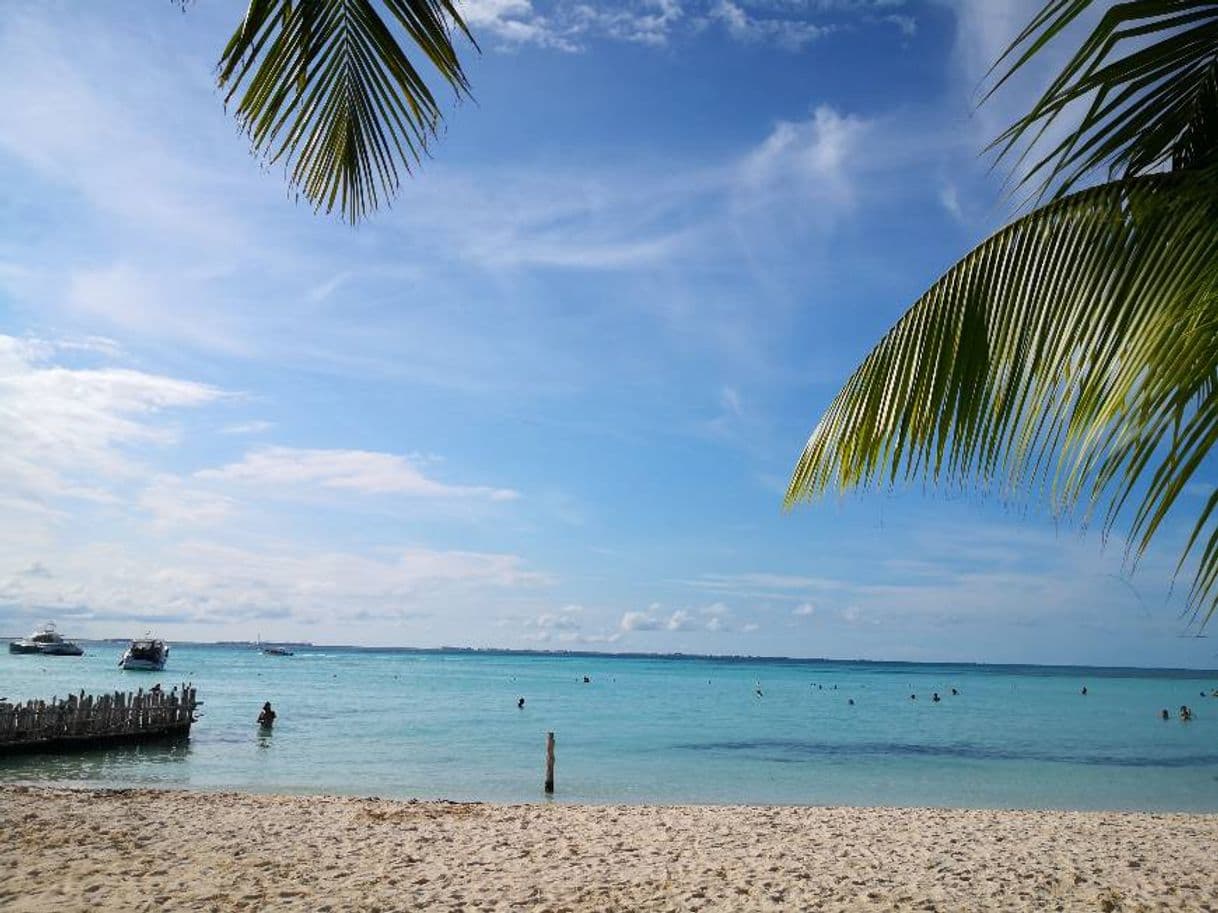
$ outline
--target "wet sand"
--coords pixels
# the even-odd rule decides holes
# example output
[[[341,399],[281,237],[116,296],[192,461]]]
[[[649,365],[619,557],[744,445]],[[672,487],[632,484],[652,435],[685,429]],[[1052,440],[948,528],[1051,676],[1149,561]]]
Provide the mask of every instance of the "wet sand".
[[[600,911],[672,910],[961,911],[1218,911],[1218,815],[860,808],[499,805],[141,790],[70,790],[0,787],[0,909],[7,911],[216,911],[243,910],[337,911],[458,910]]]

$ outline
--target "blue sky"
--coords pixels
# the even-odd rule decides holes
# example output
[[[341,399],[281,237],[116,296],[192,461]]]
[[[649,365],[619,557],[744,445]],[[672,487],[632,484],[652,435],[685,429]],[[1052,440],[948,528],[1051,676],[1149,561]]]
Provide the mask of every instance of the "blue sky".
[[[1056,525],[1043,509],[960,492],[871,493],[782,513],[785,479],[819,412],[877,338],[942,270],[1009,215],[982,148],[1036,88],[1020,83],[977,112],[977,90],[986,68],[1034,6],[1024,0],[761,0],[647,0],[603,5],[481,0],[463,6],[484,53],[466,53],[476,101],[452,106],[443,138],[391,208],[354,229],[294,201],[279,171],[253,159],[212,86],[213,63],[243,4],[219,1],[176,6],[131,3],[11,3],[0,23],[0,174],[4,183],[0,267],[0,629],[17,632],[48,616],[76,635],[116,636],[153,628],[168,637],[304,639],[323,642],[705,652],[901,659],[1214,665],[1214,648],[1189,633],[1169,586],[1180,528],[1170,529],[1132,577],[1122,572],[1123,544]]]

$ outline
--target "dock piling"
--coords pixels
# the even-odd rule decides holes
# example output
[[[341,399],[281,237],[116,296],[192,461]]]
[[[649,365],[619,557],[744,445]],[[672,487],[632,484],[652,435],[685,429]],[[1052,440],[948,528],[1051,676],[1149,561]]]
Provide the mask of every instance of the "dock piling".
[[[551,795],[554,791],[555,739],[553,731],[547,733],[546,752],[546,771],[544,785],[544,792]]]

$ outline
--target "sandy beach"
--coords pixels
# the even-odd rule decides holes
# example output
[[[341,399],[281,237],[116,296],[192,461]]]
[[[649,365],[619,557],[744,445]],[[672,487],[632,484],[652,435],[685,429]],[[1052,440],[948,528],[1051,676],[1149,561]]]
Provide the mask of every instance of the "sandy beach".
[[[142,790],[95,791],[10,787],[0,790],[0,908],[11,911],[137,910],[287,910],[320,911],[464,910],[596,911],[609,910],[749,910],[1074,911],[1218,910],[1218,880],[1211,854],[1218,838],[1218,815],[773,807],[684,807],[469,804]]]

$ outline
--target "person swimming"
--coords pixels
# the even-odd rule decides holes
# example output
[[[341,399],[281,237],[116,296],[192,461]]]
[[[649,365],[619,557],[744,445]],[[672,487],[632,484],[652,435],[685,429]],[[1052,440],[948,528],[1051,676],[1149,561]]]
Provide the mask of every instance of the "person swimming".
[[[1086,686],[1084,685],[1081,690],[1081,695],[1085,696],[1088,694],[1088,690]]]
[[[1191,721],[1193,715],[1191,709],[1185,705],[1181,705],[1179,712],[1179,717],[1181,721]]]
[[[955,696],[959,694],[958,690],[954,687],[952,688],[951,689],[951,693],[954,697]]]
[[[853,706],[855,702],[851,697],[849,700],[848,698],[848,705]]]
[[[523,709],[525,705],[525,697],[519,697],[517,703],[518,709]]]
[[[932,698],[932,702],[940,702],[941,699],[939,694],[936,692],[934,692]]]
[[[591,682],[591,680],[589,676],[585,675],[583,677],[583,683],[587,684]]]
[[[259,726],[265,729],[270,729],[273,727],[277,714],[272,708],[270,701],[264,703],[261,711],[257,719]]]
[[[1165,721],[1170,719],[1170,715],[1168,710],[1165,707],[1161,712],[1161,719]]]
[[[760,698],[764,696],[762,689],[758,686],[755,690],[756,696]]]
[[[910,698],[912,700],[916,700],[917,698],[916,693],[911,693]]]

